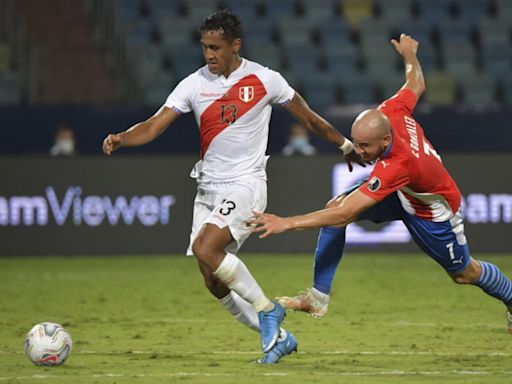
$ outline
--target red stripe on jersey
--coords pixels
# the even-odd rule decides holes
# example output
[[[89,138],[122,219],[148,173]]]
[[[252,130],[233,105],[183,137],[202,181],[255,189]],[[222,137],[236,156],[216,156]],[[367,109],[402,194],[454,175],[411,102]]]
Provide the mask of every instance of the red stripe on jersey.
[[[219,99],[213,102],[200,116],[200,128],[201,158],[203,158],[210,144],[214,138],[230,125],[234,123],[247,112],[255,106],[267,93],[263,84],[256,75],[252,74],[243,78],[231,88]]]

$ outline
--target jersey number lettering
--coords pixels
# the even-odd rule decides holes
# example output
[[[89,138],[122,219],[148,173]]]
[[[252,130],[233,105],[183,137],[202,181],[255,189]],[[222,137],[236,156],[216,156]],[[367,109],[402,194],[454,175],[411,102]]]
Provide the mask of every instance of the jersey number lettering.
[[[424,153],[429,156],[432,155],[437,158],[441,163],[442,161],[441,156],[437,153],[435,149],[431,146],[430,145],[427,141],[423,140],[423,145]]]
[[[233,124],[237,119],[237,106],[234,104],[230,104],[226,105],[221,105],[221,121],[222,123]]]
[[[222,206],[219,211],[219,213],[225,216],[229,215],[230,214],[232,210],[236,208],[236,204],[232,201],[223,200],[222,205]]]

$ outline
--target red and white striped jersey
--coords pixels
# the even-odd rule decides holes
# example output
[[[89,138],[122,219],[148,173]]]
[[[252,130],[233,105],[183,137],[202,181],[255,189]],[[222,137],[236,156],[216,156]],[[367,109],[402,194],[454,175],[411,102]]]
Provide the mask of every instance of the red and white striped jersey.
[[[378,108],[382,112],[388,117],[392,130],[392,144],[377,162],[367,182],[360,187],[361,192],[378,201],[382,200],[387,196],[396,191],[403,207],[407,212],[421,218],[437,222],[449,220],[459,210],[461,203],[461,194],[455,182],[444,167],[440,157],[426,137],[422,128],[411,115],[417,101],[414,93],[408,89],[401,89],[391,98],[382,103]]]
[[[214,181],[229,182],[246,175],[260,176],[266,178],[265,166],[267,158],[265,154],[267,146],[272,104],[285,104],[293,98],[295,91],[279,73],[252,61],[242,59],[241,65],[226,78],[222,75],[211,74],[206,65],[190,75],[179,83],[166,100],[165,106],[181,113],[193,111],[200,131],[201,160],[197,162],[191,176],[203,182]]]

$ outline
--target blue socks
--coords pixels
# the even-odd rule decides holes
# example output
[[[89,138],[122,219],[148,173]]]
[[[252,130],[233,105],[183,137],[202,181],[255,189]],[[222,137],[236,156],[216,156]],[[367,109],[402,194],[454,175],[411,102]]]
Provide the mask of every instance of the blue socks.
[[[337,267],[342,257],[344,251],[346,228],[328,227],[321,227],[317,243],[317,247],[315,252],[314,267],[314,288],[323,293],[329,294]]]
[[[480,261],[482,269],[481,275],[475,285],[479,286],[483,291],[501,301],[508,307],[512,307],[512,282],[502,273],[498,267],[491,263]]]

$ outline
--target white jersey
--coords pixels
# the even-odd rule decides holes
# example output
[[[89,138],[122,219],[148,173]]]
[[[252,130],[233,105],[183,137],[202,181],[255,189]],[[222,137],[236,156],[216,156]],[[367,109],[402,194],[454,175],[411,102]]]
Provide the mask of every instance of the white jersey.
[[[165,106],[183,114],[193,111],[200,131],[201,158],[190,175],[201,182],[232,181],[246,175],[266,177],[265,167],[269,125],[271,114],[272,104],[284,104],[290,101],[294,95],[294,90],[279,73],[252,61],[242,59],[241,65],[226,79],[223,75],[212,74],[206,65],[201,68],[180,82],[168,97]]]

